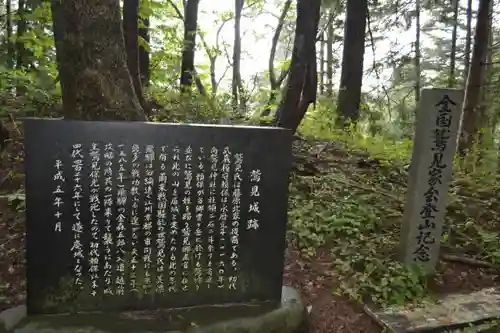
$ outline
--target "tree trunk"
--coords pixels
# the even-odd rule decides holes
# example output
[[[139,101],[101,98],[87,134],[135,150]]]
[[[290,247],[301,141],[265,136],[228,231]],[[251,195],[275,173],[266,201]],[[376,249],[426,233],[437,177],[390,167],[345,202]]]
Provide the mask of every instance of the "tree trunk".
[[[483,64],[486,58],[488,45],[487,41],[489,36],[489,30],[490,2],[493,0],[480,0],[479,5],[474,41],[473,52],[465,92],[463,115],[462,128],[459,144],[460,155],[465,156],[468,150],[472,148],[477,138],[479,128],[480,116],[479,112],[481,92],[481,86],[485,71]]]
[[[180,83],[182,92],[190,92],[192,86],[194,73],[195,73],[194,61],[195,53],[196,40],[197,24],[199,0],[187,0],[185,7],[184,20],[184,45],[182,54],[181,73]]]
[[[16,51],[17,55],[16,60],[16,68],[21,69],[19,68],[24,68],[27,66],[26,59],[26,49],[22,40],[23,35],[26,33],[27,26],[26,17],[26,0],[18,0],[18,9],[17,13],[19,17],[17,23],[17,30]]]
[[[489,88],[492,84],[493,68],[492,64],[493,62],[493,1],[490,1],[489,15],[488,20],[488,32],[487,49],[483,65],[484,69],[483,80],[481,86],[479,109],[479,126],[482,130],[478,134],[478,142],[481,148],[478,152],[477,157],[476,165],[482,164],[484,160],[486,144],[485,139],[487,135],[491,137],[494,135],[494,127],[491,125],[495,122],[493,119],[494,115],[492,111],[493,107],[493,103],[490,103],[492,95]]]
[[[233,62],[232,66],[233,70],[232,81],[232,105],[234,113],[240,111],[240,101],[241,95],[240,87],[242,86],[241,77],[241,70],[240,66],[241,54],[241,18],[242,12],[244,5],[244,0],[235,0],[235,14],[234,33],[233,56]]]
[[[298,0],[295,36],[289,76],[284,96],[276,113],[275,121],[278,126],[290,129],[295,133],[310,104],[316,102],[317,88],[316,35],[317,35],[320,15],[321,0]]]
[[[201,81],[201,80],[197,74],[196,76],[196,71],[194,67],[194,49],[193,47],[192,60],[192,71],[189,72],[191,81],[191,85],[192,84],[193,76],[194,76],[195,85],[196,85],[199,92],[202,96],[206,96],[206,89]],[[185,27],[186,23],[185,18],[179,8],[173,0],[167,0],[167,1],[172,7],[176,13],[177,17],[181,20],[183,21]],[[206,42],[205,44],[203,38],[200,33],[201,40],[208,54],[209,53],[210,53],[207,47]],[[186,86],[187,90],[191,90],[191,86],[187,87]],[[196,16],[198,11],[196,9]],[[197,15],[196,17],[196,22],[197,20]],[[187,8],[186,3],[185,6]],[[199,35],[199,30],[198,33]],[[196,46],[195,44],[194,47]]]
[[[421,56],[420,43],[421,31],[420,16],[421,4],[420,0],[416,0],[415,14],[416,16],[416,24],[415,47],[415,101],[417,105],[420,99],[421,81]]]
[[[12,41],[12,9],[11,0],[6,0],[6,36],[7,54],[7,58],[6,65],[7,63],[7,68],[12,69],[14,68],[14,64],[15,50]]]
[[[327,75],[326,92],[328,97],[333,97],[333,42],[334,36],[333,21],[332,16],[334,15],[334,11],[335,10],[331,9],[329,22],[327,28],[327,38],[326,42],[327,50],[327,60],[326,77]]]
[[[123,22],[122,20],[124,34],[124,38],[127,61],[127,65],[133,84],[135,92],[142,107],[145,108],[145,102],[142,93],[142,89],[140,81],[139,62],[139,28],[138,24],[139,18],[139,0],[124,0],[123,7]]]
[[[448,88],[453,88],[456,84],[456,54],[457,38],[458,22],[459,0],[453,0],[454,11],[453,16],[452,42],[450,56],[450,69],[448,81]]]
[[[261,116],[269,116],[271,112],[272,105],[276,102],[277,92],[280,88],[285,78],[288,73],[288,70],[282,70],[278,78],[277,79],[274,64],[277,47],[281,33],[283,29],[286,17],[292,3],[292,0],[287,0],[284,5],[279,18],[278,24],[276,28],[273,36],[271,48],[269,57],[268,66],[270,85],[270,90],[271,90],[268,102]]]
[[[143,120],[147,119],[136,95],[127,65],[120,9],[120,4],[118,0],[83,0],[61,1],[53,0],[52,9],[55,41],[62,93],[65,118],[89,120]]]
[[[320,81],[320,85],[319,89],[320,95],[324,95],[325,89],[325,44],[326,40],[325,35],[324,33],[321,33],[320,40],[320,50],[319,61],[320,67],[319,65],[320,71],[319,75]]]
[[[463,78],[464,86],[465,86],[469,72],[470,68],[471,45],[472,29],[472,0],[468,0],[467,8],[466,27],[466,35],[464,55],[464,69]]]
[[[341,78],[337,107],[338,113],[337,126],[342,127],[347,125],[348,121],[356,122],[359,117],[359,111],[363,72],[363,66],[365,46],[365,34],[368,9],[368,5],[367,0],[347,0],[345,30]]]
[[[143,46],[139,46],[139,73],[141,85],[143,87],[148,87],[150,84],[150,55],[148,50]],[[143,24],[139,29],[139,35],[149,46],[150,42],[150,34],[149,32],[150,24],[148,16],[141,19]]]
[[[27,9],[26,0],[19,0],[17,13],[18,17],[17,24],[16,50],[16,69],[24,69],[28,66],[26,54],[27,50],[26,51],[25,45],[22,39],[26,32],[27,28],[26,13]],[[16,96],[23,96],[26,92],[26,87],[22,84],[18,84],[16,87]]]

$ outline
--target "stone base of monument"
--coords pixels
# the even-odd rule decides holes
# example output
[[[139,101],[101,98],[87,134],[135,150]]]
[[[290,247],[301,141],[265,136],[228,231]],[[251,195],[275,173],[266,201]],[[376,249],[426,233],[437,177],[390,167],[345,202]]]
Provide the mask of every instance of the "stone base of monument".
[[[65,332],[92,333],[219,333],[241,332],[250,333],[307,333],[307,317],[306,310],[298,292],[294,289],[289,287],[283,287],[281,304],[277,307],[266,304],[235,304],[212,306],[202,306],[178,309],[147,311],[137,311],[117,314],[109,313],[94,313],[59,315],[49,315],[25,317],[25,307],[17,308],[17,311],[10,309],[0,315],[0,332],[31,333],[61,333]]]
[[[365,305],[365,312],[370,315],[373,319],[393,333],[426,332],[463,332],[462,328],[479,325],[474,332],[499,332],[498,328],[495,329],[490,326],[495,325],[498,327],[498,322],[487,323],[493,320],[500,318],[500,288],[488,288],[480,291],[467,294],[454,294],[448,295],[436,302],[416,308],[405,307],[386,309],[378,309],[373,306]]]

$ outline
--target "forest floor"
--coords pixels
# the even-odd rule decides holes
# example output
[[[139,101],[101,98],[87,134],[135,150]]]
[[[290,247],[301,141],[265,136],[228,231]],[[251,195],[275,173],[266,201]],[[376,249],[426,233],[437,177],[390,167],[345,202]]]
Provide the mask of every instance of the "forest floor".
[[[340,141],[330,142],[297,139],[294,143],[294,167],[291,175],[288,240],[289,246],[286,252],[284,282],[300,289],[310,310],[312,333],[358,332],[367,333],[382,332],[381,328],[364,313],[359,301],[370,295],[371,301],[384,305],[406,302],[417,302],[431,295],[477,290],[497,284],[500,261],[499,237],[500,211],[499,196],[495,189],[485,189],[479,181],[471,182],[459,177],[454,180],[447,216],[446,236],[443,240],[443,258],[439,264],[438,273],[431,281],[425,281],[418,273],[404,269],[392,258],[398,241],[407,177],[404,166],[394,161],[383,161],[372,158],[365,152],[350,148]],[[22,147],[21,138],[13,140],[2,154],[0,161],[0,310],[23,302],[25,297],[24,261],[24,201],[17,197],[24,185]]]

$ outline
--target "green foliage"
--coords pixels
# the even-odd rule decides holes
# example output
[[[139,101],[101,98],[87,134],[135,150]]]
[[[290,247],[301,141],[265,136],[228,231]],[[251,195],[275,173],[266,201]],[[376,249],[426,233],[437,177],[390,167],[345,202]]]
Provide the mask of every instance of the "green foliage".
[[[331,268],[340,283],[335,290],[336,294],[347,295],[358,300],[370,300],[382,305],[400,305],[404,303],[418,303],[429,299],[426,276],[418,267],[401,265],[395,258],[406,191],[407,168],[411,159],[412,140],[408,138],[398,138],[387,132],[371,136],[369,123],[373,118],[363,117],[357,126],[345,131],[335,130],[335,106],[327,100],[321,99],[315,109],[309,112],[300,127],[300,133],[307,136],[304,151],[315,152],[315,142],[321,142],[325,161],[321,159],[312,163],[322,166],[321,173],[313,176],[302,176],[296,175],[292,178],[289,220],[290,227],[289,234],[305,257],[314,258],[319,250],[328,250],[335,259]],[[482,145],[476,146],[470,155],[482,162],[470,173],[460,169],[457,162],[454,179],[451,186],[442,244],[443,251],[459,254],[467,253],[487,264],[500,266],[498,245],[500,218],[497,174],[491,171],[497,168],[498,158],[495,141],[485,134]],[[374,170],[358,169],[356,162],[360,159],[376,159],[380,165]]]
[[[424,275],[417,267],[404,267],[392,259],[393,251],[397,244],[397,230],[391,225],[401,216],[397,208],[383,205],[387,200],[378,201],[375,193],[364,193],[367,189],[353,190],[353,184],[360,184],[352,181],[353,175],[347,175],[356,170],[340,169],[337,165],[328,170],[328,174],[314,177],[294,177],[291,189],[290,234],[305,256],[314,257],[318,248],[327,248],[336,260],[332,266],[342,282],[335,293],[348,295],[359,300],[369,295],[372,301],[381,304],[400,304],[422,300],[426,294]],[[388,219],[383,221],[382,216]]]

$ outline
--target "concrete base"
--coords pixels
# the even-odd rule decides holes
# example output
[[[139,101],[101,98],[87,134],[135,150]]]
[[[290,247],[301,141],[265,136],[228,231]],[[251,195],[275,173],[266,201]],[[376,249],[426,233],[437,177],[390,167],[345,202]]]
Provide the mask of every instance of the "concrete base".
[[[378,309],[372,306],[365,306],[365,311],[380,324],[393,333],[428,332],[450,332],[456,329],[462,332],[461,328],[467,327],[470,325],[478,325],[496,319],[500,318],[500,289],[494,288],[489,288],[468,294],[452,294],[447,296],[433,304],[426,304],[421,307],[415,308],[406,307],[387,309]],[[476,330],[475,332],[490,332],[491,327],[487,327]]]
[[[236,304],[151,311],[138,311],[123,313],[94,313],[59,315],[47,315],[22,318],[11,318],[4,322],[10,321],[9,327],[4,324],[6,332],[25,333],[154,333],[228,333],[232,332],[251,333],[307,333],[307,321],[306,310],[298,292],[291,287],[283,287],[281,306],[272,308],[269,304]]]

